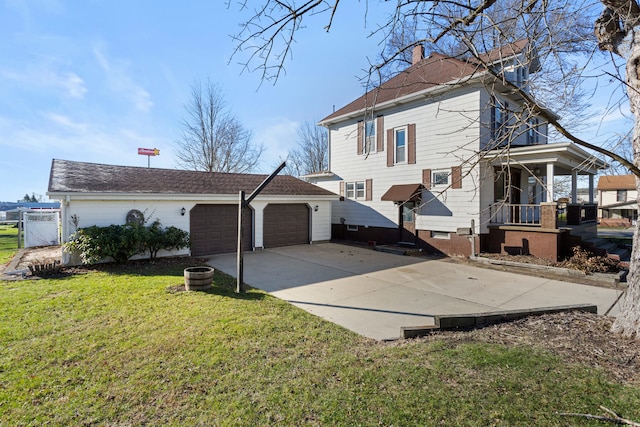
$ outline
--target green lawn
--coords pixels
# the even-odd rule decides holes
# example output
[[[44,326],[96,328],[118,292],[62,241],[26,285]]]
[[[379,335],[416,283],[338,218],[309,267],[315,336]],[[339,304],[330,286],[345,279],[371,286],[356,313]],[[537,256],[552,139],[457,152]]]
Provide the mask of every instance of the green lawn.
[[[0,225],[0,265],[3,265],[9,262],[17,251],[18,245],[17,235],[19,230],[12,225]]]
[[[209,292],[169,292],[169,287],[182,283],[182,265],[167,266],[139,263],[125,268],[109,269],[53,279],[0,282],[0,426],[57,425],[244,425],[438,425],[501,426],[602,425],[585,419],[559,417],[556,412],[600,413],[599,404],[640,420],[640,390],[611,382],[598,370],[568,363],[535,348],[472,343],[409,341],[393,344],[370,341],[256,290],[240,296],[233,293],[234,280],[216,272],[214,289]]]

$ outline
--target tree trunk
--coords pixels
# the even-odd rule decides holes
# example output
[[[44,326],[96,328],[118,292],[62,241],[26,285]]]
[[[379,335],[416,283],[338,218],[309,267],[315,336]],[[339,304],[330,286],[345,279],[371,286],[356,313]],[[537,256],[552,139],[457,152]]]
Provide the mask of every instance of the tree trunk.
[[[634,336],[640,340],[640,246],[638,221],[636,223],[634,234],[632,252],[627,282],[628,287],[622,303],[621,312],[614,322],[612,331],[627,336]],[[630,53],[627,61],[626,72],[627,91],[629,98],[631,111],[635,118],[635,123],[632,142],[634,157],[634,162],[636,166],[640,165],[640,51],[640,34],[635,31],[630,47]],[[640,180],[636,175],[636,187],[640,195]]]

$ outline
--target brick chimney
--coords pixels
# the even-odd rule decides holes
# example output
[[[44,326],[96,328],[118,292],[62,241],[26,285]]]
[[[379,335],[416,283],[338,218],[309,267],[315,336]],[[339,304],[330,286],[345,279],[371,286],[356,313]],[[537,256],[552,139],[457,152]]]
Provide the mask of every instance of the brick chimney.
[[[424,45],[420,44],[413,47],[412,56],[412,65],[414,65],[419,62],[424,58]]]

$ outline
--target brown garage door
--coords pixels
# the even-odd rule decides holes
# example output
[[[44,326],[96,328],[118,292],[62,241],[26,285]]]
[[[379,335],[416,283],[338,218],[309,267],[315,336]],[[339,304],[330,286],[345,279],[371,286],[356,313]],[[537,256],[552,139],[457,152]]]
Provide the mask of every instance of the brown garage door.
[[[309,210],[306,204],[269,204],[264,210],[264,246],[265,248],[309,243]]]
[[[233,252],[237,250],[237,243],[238,205],[212,205],[198,204],[190,212],[191,250],[192,256],[199,256],[212,254]],[[244,220],[243,247],[247,250],[252,250],[252,210],[245,211]]]

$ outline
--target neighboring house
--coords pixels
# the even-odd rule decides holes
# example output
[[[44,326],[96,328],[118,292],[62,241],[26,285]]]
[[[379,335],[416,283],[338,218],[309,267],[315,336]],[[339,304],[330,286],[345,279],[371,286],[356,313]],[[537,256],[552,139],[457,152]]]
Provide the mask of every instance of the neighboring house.
[[[5,212],[4,219],[8,221],[18,221],[21,212],[41,212],[56,211],[60,209],[60,203],[54,202],[4,202],[0,204],[0,211]]]
[[[601,225],[606,226],[631,226],[637,220],[638,214],[638,195],[635,176],[631,174],[627,175],[609,176],[600,176],[597,187],[599,198],[599,217]]]
[[[49,198],[60,200],[62,207],[62,240],[66,241],[79,228],[95,225],[125,224],[128,216],[143,216],[148,223],[158,218],[163,226],[174,226],[190,232],[191,247],[174,253],[198,256],[236,251],[237,235],[239,192],[244,190],[247,197],[266,179],[266,175],[235,174],[94,164],[53,159],[48,191]],[[330,240],[331,201],[339,199],[336,194],[290,176],[276,176],[250,204],[250,212],[244,215],[244,248],[251,249],[320,242]]]
[[[434,54],[424,59],[422,46],[413,51],[413,65],[384,83],[320,121],[329,131],[330,156],[329,171],[308,175],[303,178],[342,196],[332,207],[332,237],[381,244],[398,243],[417,246],[424,250],[452,255],[471,255],[473,239],[476,251],[527,253],[556,259],[581,237],[588,238],[595,236],[596,209],[593,203],[593,174],[606,165],[572,143],[548,144],[547,123],[540,117],[528,114],[522,99],[479,63]],[[529,75],[540,69],[535,50],[524,40],[484,56],[492,69],[506,80],[527,90]],[[568,206],[567,225],[559,228],[553,189],[554,176],[572,176],[571,202]],[[577,175],[589,175],[590,203],[577,204]],[[464,235],[473,230],[472,238]]]

